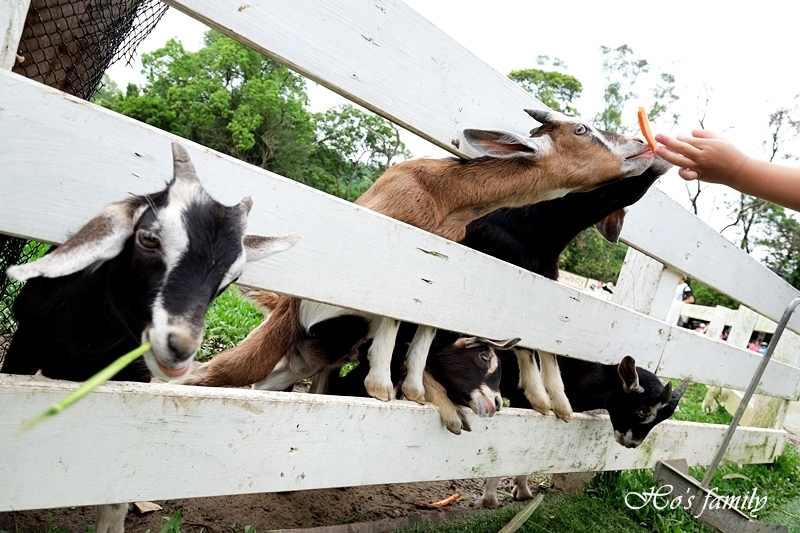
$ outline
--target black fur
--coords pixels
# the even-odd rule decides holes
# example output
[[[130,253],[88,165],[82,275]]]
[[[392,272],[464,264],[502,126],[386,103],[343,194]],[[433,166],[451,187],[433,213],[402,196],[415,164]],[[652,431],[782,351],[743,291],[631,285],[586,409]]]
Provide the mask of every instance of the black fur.
[[[184,215],[189,229],[189,250],[173,270],[168,281],[164,279],[166,267],[161,254],[137,244],[137,231],[155,223],[155,210],[167,205],[169,188],[139,200],[150,206],[139,218],[132,236],[128,238],[122,251],[114,258],[70,275],[57,278],[36,277],[28,280],[15,300],[13,310],[18,326],[2,365],[0,373],[31,374],[39,371],[49,378],[84,381],[124,354],[140,346],[142,333],[152,320],[152,305],[160,288],[165,285],[164,300],[169,311],[192,316],[202,328],[205,312],[220,288],[219,284],[241,251],[242,234],[241,213],[238,207],[225,207],[206,197],[189,207]],[[143,359],[139,359],[114,376],[114,380],[148,382],[152,377]]]

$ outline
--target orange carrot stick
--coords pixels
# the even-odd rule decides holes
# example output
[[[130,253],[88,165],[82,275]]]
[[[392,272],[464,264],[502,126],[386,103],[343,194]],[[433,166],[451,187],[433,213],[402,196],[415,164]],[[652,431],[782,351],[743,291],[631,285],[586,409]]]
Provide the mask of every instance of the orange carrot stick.
[[[456,493],[445,499],[437,502],[431,503],[414,503],[415,506],[419,508],[432,509],[442,508],[455,502],[460,498],[460,494]]]
[[[644,134],[645,139],[652,150],[655,150],[657,144],[652,133],[647,116],[645,109],[643,107],[639,107],[638,112],[638,120],[643,136]]]

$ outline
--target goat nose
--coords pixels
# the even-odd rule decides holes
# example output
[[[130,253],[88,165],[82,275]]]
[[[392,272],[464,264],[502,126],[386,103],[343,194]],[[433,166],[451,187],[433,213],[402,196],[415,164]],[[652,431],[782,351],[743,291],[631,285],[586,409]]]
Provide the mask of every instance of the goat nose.
[[[186,359],[192,356],[196,348],[192,338],[186,335],[182,335],[178,333],[173,332],[168,335],[168,345],[173,354],[180,359]]]
[[[501,397],[497,396],[496,398],[495,396],[495,406],[497,411],[501,410],[502,406],[502,401]]]

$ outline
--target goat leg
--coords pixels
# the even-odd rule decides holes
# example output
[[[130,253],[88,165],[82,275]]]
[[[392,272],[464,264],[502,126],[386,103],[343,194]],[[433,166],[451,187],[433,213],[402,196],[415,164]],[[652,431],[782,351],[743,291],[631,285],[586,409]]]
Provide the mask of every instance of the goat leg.
[[[520,374],[518,387],[523,390],[526,397],[534,410],[544,415],[550,414],[551,405],[550,398],[547,394],[540,370],[536,362],[532,351],[524,348],[515,348],[514,352],[517,357]]]
[[[444,423],[446,428],[452,433],[459,435],[463,429],[465,431],[471,431],[471,427],[468,421],[467,416],[463,409],[450,400],[444,387],[429,374],[426,370],[423,375],[423,380],[426,396],[431,404],[436,406]]]
[[[528,475],[523,475],[519,476],[515,476],[513,479],[514,487],[512,491],[515,500],[520,501],[526,501],[532,499],[534,495],[530,490],[527,483],[528,479]]]
[[[489,509],[496,509],[499,505],[497,490],[501,477],[485,478],[484,491],[481,500],[481,507]]]
[[[211,361],[200,366],[177,382],[187,385],[212,386],[247,386],[264,380],[275,368],[287,352],[292,340],[299,337],[301,328],[298,318],[300,299],[285,296],[280,298],[269,318],[252,331],[240,344],[215,356]]]
[[[96,511],[96,518],[95,533],[124,533],[124,526],[125,520],[129,507],[129,503],[119,503],[117,504],[98,505]]]
[[[565,393],[564,386],[556,356],[549,352],[538,350],[544,384],[546,390],[550,400],[554,414],[560,419],[566,422],[570,420],[572,413],[571,405]]]
[[[406,375],[401,389],[404,396],[408,399],[421,404],[425,404],[425,391],[423,383],[423,375],[429,350],[435,335],[437,329],[427,326],[419,325],[406,355]]]
[[[377,322],[373,342],[368,352],[368,358],[370,369],[364,383],[367,393],[374,398],[384,401],[391,401],[394,391],[394,387],[391,377],[391,361],[400,321],[386,317],[376,317],[373,322]]]

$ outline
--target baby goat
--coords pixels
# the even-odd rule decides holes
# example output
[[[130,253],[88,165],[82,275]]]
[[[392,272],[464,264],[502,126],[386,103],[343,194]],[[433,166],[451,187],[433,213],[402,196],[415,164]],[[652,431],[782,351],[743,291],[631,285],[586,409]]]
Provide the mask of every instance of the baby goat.
[[[167,380],[184,375],[203,339],[205,314],[213,299],[239,277],[246,263],[288,249],[300,239],[294,234],[281,237],[263,237],[244,234],[252,201],[246,197],[237,206],[227,207],[212,199],[201,185],[187,152],[179,144],[173,144],[174,177],[165,189],[154,194],[133,197],[109,205],[62,244],[37,261],[8,268],[7,275],[18,280],[28,280],[12,306],[19,325],[0,369],[2,373],[33,374],[40,370],[49,378],[83,381],[145,341],[153,345],[144,358],[128,366],[112,379],[148,382],[152,374]],[[128,504],[99,507],[97,533],[122,532]]]
[[[654,155],[641,140],[600,131],[578,119],[550,111],[527,110],[529,114],[543,125],[531,131],[529,139],[506,131],[464,130],[464,137],[484,155],[471,161],[453,159],[408,161],[390,168],[356,203],[452,240],[461,240],[470,222],[500,208],[526,205],[562,196],[570,192],[591,190],[607,182],[641,174],[653,164]],[[220,354],[186,379],[187,384],[214,386],[242,386],[263,380],[287,352],[298,327],[298,306],[287,297],[280,300],[271,318],[257,328],[243,344]],[[390,400],[393,392],[390,367],[399,321],[386,317],[375,319],[369,333],[373,340],[369,356],[370,372],[365,381],[369,394],[377,399]],[[423,370],[435,328],[420,325],[407,353],[407,376],[403,385],[403,394],[408,398],[424,404]]]
[[[311,392],[336,394],[346,396],[368,396],[363,382],[369,370],[367,354],[370,343],[367,339],[372,315],[356,315],[353,311],[315,302],[293,300],[299,302],[301,327],[286,354],[265,379],[255,384],[254,388],[265,390],[285,390],[301,379],[314,376]],[[469,424],[462,408],[469,408],[480,417],[491,417],[501,407],[499,362],[494,350],[509,350],[520,340],[497,341],[440,331],[432,346],[423,380],[428,401],[438,408],[447,429],[458,435],[462,428],[469,431]],[[408,344],[413,337],[415,325],[403,322],[399,329],[391,366],[392,379],[395,386],[393,397],[398,395],[404,375],[404,358]],[[255,291],[248,295],[268,315],[279,301],[278,295],[265,291]],[[360,364],[342,379],[336,373],[345,362],[358,360]]]
[[[638,447],[656,425],[672,416],[688,385],[686,381],[673,391],[670,382],[665,387],[652,372],[636,366],[633,357],[625,356],[619,365],[606,365],[562,357],[558,358],[565,391],[574,412],[582,412],[603,409],[608,412],[617,442],[625,447],[632,448]],[[501,382],[501,392],[510,402],[511,407],[531,408],[531,404],[518,387],[519,368],[515,357],[501,354],[502,377]],[[494,508],[498,507],[497,492],[499,478],[488,478],[481,501],[483,507]],[[518,500],[531,499],[532,495],[527,486],[527,476],[515,476],[514,481],[514,497]]]

